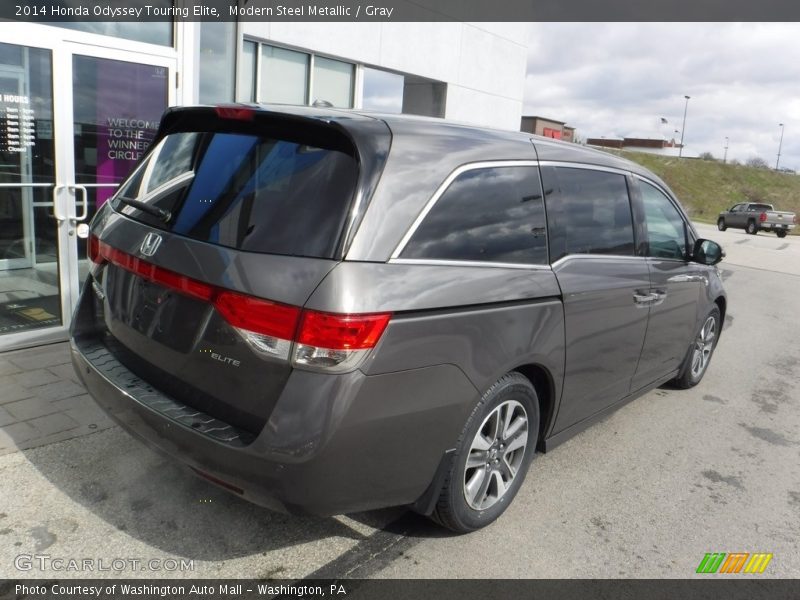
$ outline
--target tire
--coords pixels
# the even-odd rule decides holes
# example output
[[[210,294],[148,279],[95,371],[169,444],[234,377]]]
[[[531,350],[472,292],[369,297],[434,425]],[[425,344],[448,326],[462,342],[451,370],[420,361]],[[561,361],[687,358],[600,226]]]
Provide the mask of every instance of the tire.
[[[678,375],[672,382],[676,388],[687,389],[698,384],[702,379],[709,365],[721,331],[721,321],[719,308],[715,305],[704,319],[689,348]]]
[[[787,234],[787,231],[785,230],[776,230],[776,234],[778,238],[785,238]]]
[[[456,533],[467,533],[486,526],[498,518],[510,505],[523,482],[534,454],[539,432],[539,406],[537,394],[529,380],[518,372],[512,372],[505,375],[489,388],[471,414],[461,434],[436,506],[430,518]],[[508,452],[512,444],[517,447]],[[506,438],[508,430],[513,432]]]
[[[749,220],[746,226],[746,231],[747,233],[752,235],[756,235],[758,231],[758,227],[755,221],[753,220]]]
[[[719,232],[720,231],[725,231],[727,228],[724,218],[720,217],[718,220],[717,224]]]

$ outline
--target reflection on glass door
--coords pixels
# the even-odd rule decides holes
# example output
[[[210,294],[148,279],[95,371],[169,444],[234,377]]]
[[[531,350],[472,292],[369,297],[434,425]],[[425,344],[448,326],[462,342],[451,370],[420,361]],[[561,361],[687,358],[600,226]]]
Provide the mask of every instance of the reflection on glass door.
[[[49,50],[0,43],[0,336],[60,325],[62,321],[61,280],[59,265],[58,223],[53,212],[54,156],[52,80],[52,58]]]
[[[73,62],[74,160],[79,205],[85,200],[87,222],[113,194],[119,184],[134,167],[154,138],[160,118],[167,106],[168,90],[168,68],[161,66],[147,65],[102,58],[74,55]],[[88,269],[86,258],[86,241],[80,241],[77,255],[81,261],[80,278],[82,282]],[[79,206],[79,217],[84,209]]]

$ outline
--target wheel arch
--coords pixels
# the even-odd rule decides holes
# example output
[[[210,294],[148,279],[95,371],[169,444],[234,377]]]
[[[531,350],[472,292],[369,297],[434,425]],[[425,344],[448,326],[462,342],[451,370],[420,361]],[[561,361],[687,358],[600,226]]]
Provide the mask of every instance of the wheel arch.
[[[719,295],[714,301],[718,308],[720,312],[720,330],[720,336],[724,327],[727,305],[727,301],[724,295]]]
[[[537,450],[543,451],[544,445],[543,443],[546,433],[550,431],[553,420],[555,416],[555,385],[551,373],[543,365],[533,363],[518,366],[511,370],[518,372],[529,380],[535,389],[538,398],[540,417]]]

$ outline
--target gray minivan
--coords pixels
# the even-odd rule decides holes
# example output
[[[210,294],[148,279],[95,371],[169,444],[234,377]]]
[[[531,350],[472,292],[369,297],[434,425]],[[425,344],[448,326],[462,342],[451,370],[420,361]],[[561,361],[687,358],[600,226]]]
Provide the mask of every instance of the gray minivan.
[[[83,290],[72,329],[72,357],[77,372],[98,404],[127,431],[190,467],[196,474],[246,499],[277,510],[325,515],[406,504],[455,531],[471,531],[492,522],[506,509],[521,486],[535,452],[550,450],[610,411],[666,382],[685,388],[699,383],[708,366],[726,313],[726,298],[716,264],[724,256],[718,244],[699,238],[671,191],[656,176],[636,164],[573,144],[424,118],[307,107],[235,105],[168,109],[149,152],[91,223],[88,252],[94,263]]]

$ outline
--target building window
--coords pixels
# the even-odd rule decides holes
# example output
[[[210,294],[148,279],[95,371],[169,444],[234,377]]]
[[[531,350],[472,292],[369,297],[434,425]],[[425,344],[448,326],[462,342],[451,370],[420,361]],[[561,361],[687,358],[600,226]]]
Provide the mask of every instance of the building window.
[[[278,103],[300,105],[311,104],[317,100],[326,101],[337,107],[352,108],[354,103],[355,64],[319,56],[308,53],[245,40],[243,44],[240,64],[237,97],[240,101],[251,102]]]
[[[403,113],[437,117],[444,117],[447,87],[444,82],[359,66],[354,63],[244,39],[238,69],[237,100],[244,102],[256,102],[307,105],[325,101],[338,108],[353,108],[356,104],[356,74],[359,69],[363,76],[360,108],[390,113]]]
[[[403,113],[433,117],[444,117],[446,101],[446,83],[415,76],[407,75],[404,78],[403,103]]]
[[[271,103],[304,104],[308,103],[309,64],[310,56],[309,54],[261,44],[260,69],[259,101]]]
[[[256,71],[258,44],[250,41],[244,41],[240,60],[238,90],[237,100],[244,102],[256,102]]]
[[[234,98],[234,87],[236,32],[235,23],[227,22],[202,22],[200,28],[199,79],[199,103],[211,104],[225,102],[231,102]]]
[[[326,101],[337,107],[353,107],[353,89],[355,65],[340,61],[322,57],[315,57],[313,72],[313,100]]]
[[[446,87],[445,83],[416,76],[398,74],[367,67],[363,71],[363,88],[362,105],[365,109],[391,113],[402,113],[436,117],[443,117],[445,111]]]
[[[372,110],[389,113],[403,113],[404,76],[396,73],[365,67],[363,71],[363,86],[362,107],[367,110]]]
[[[135,22],[93,22],[50,22],[46,24],[80,31],[140,42],[173,47],[173,21]],[[165,9],[172,6],[172,2],[168,0],[156,0],[148,3],[157,8]]]

